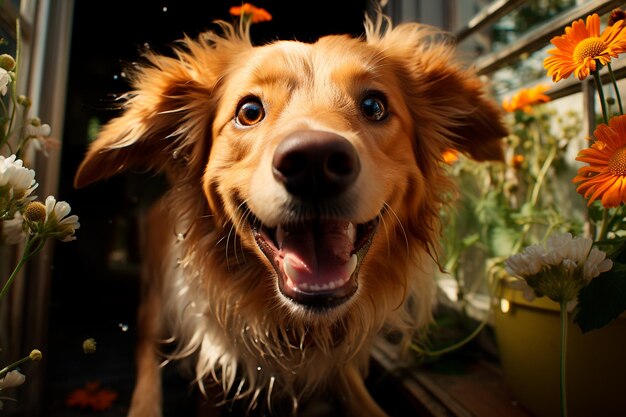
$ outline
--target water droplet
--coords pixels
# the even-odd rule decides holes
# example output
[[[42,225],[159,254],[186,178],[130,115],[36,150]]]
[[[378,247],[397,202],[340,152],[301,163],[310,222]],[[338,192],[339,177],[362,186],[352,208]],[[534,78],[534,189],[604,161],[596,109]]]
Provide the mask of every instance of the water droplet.
[[[116,74],[114,74],[113,77],[114,80],[117,80],[118,79],[118,75]]]
[[[178,233],[177,235],[177,239],[178,241],[182,241],[186,238],[185,237],[183,233]]]
[[[262,367],[261,366],[257,366],[257,371],[261,371],[262,369]]]
[[[172,157],[173,159],[177,159],[179,157],[180,151],[178,150],[174,150],[172,153]]]
[[[128,324],[123,323],[119,322],[121,323],[118,323],[118,326],[122,332],[126,332],[130,329],[129,328]]]
[[[126,72],[122,71],[120,74],[121,77],[126,78],[127,75]]]
[[[164,13],[168,11],[167,5],[166,7],[165,5],[162,9],[162,10]]]

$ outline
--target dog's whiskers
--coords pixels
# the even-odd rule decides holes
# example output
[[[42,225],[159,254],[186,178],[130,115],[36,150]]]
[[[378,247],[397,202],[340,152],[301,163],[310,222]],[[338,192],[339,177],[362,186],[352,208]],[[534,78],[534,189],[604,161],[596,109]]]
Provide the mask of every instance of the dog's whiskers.
[[[384,205],[386,209],[387,210],[391,213],[397,224],[403,236],[405,242],[406,254],[406,258],[409,259],[410,252],[410,248],[409,241],[405,228],[400,219],[393,209],[392,209],[390,205],[385,202]]]
[[[240,215],[231,222],[229,230],[227,234],[219,239],[216,244],[221,244],[226,238],[225,247],[225,259],[228,270],[231,270],[231,267],[246,263],[246,254],[242,239],[241,239],[237,230],[243,228],[247,220],[252,214],[245,202],[240,203],[236,210]],[[235,263],[231,265],[230,261],[232,257],[229,253],[231,245],[234,253]],[[232,238],[232,245],[231,242],[231,236]],[[241,260],[239,254],[241,254]]]

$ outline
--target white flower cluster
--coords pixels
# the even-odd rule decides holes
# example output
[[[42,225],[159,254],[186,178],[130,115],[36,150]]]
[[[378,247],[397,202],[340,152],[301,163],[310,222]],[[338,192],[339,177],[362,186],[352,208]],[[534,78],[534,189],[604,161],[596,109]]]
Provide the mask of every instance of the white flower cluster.
[[[9,72],[5,69],[1,67],[0,68],[0,95],[5,96],[8,91],[8,86],[11,81],[11,76]]]
[[[47,196],[45,203],[46,212],[45,223],[45,229],[53,230],[55,234],[55,237],[64,242],[71,241],[77,239],[74,235],[76,228],[77,230],[80,226],[77,215],[68,216],[71,210],[70,205],[64,201],[57,202],[53,196]]]
[[[541,245],[532,245],[527,247],[523,253],[514,255],[507,259],[505,264],[508,272],[519,277],[525,277],[538,274],[545,265],[557,266],[561,264],[566,271],[573,271],[582,266],[583,278],[587,282],[596,277],[603,272],[609,271],[612,267],[612,261],[606,258],[606,254],[598,249],[591,247],[593,243],[592,239],[580,237],[573,238],[570,233],[553,235],[548,238],[544,249]]]
[[[506,270],[512,275],[522,279],[539,295],[547,295],[552,299],[558,299],[565,298],[569,301],[575,297],[579,289],[601,273],[611,270],[613,264],[612,260],[606,257],[606,253],[592,246],[592,239],[580,237],[573,238],[570,233],[552,235],[547,240],[545,248],[540,245],[532,245],[527,247],[523,253],[513,255],[505,261]]]
[[[12,155],[7,158],[0,155],[0,187],[8,186],[8,191],[11,196],[15,196],[18,198],[22,198],[29,195],[37,186],[34,178],[35,176],[35,171],[23,166],[23,161],[16,158],[16,155]]]

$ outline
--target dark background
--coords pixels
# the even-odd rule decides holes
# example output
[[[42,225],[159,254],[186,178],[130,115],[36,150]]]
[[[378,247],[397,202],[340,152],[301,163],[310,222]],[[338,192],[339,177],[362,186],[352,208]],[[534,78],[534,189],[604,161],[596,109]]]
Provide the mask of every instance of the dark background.
[[[49,325],[49,342],[46,353],[46,402],[43,415],[68,417],[85,415],[118,416],[125,415],[134,382],[133,348],[136,335],[135,319],[139,288],[138,283],[139,265],[137,221],[150,203],[163,191],[165,183],[151,173],[131,172],[76,191],[72,187],[74,174],[97,127],[116,115],[112,105],[116,97],[128,89],[127,81],[122,75],[125,67],[137,59],[147,43],[151,49],[168,54],[172,43],[187,34],[192,37],[215,27],[212,22],[217,19],[232,20],[228,8],[241,4],[235,1],[217,0],[191,1],[120,0],[100,1],[76,0],[63,143],[59,199],[70,203],[81,224],[76,241],[55,246]],[[312,41],[323,35],[335,33],[362,34],[364,14],[369,2],[365,0],[328,0],[310,2],[258,0],[253,3],[273,14],[273,21],[252,25],[252,37],[257,44],[277,39],[293,39]],[[165,416],[182,417],[193,414],[198,396],[193,386],[179,376],[177,368],[168,365],[165,369]],[[111,409],[100,413],[68,408],[64,403],[70,392],[96,380],[104,388],[116,391],[120,395]],[[90,355],[82,353],[82,341],[93,337],[97,343],[97,353]]]

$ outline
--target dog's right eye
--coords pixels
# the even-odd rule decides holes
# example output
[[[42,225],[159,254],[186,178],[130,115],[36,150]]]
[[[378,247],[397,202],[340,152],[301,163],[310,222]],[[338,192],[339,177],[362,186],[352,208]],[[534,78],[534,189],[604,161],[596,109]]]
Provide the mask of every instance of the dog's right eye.
[[[239,105],[237,111],[235,120],[238,125],[243,126],[251,126],[256,124],[260,122],[264,118],[265,114],[264,108],[262,104],[259,99],[252,97],[243,100]]]
[[[389,114],[385,98],[382,94],[378,93],[371,93],[362,100],[361,107],[361,111],[364,116],[368,119],[372,121],[381,121],[385,119]]]

